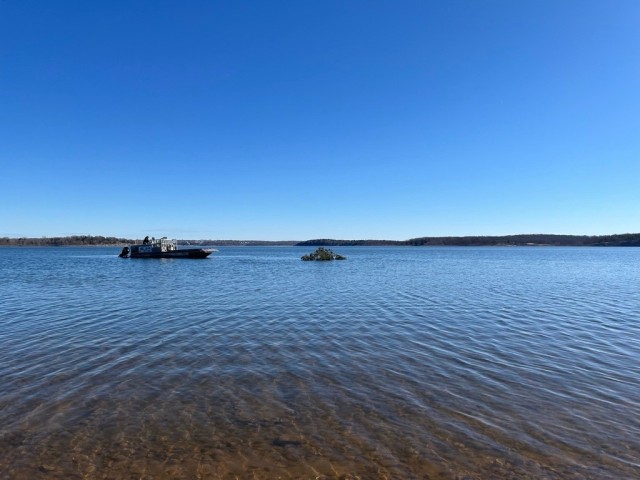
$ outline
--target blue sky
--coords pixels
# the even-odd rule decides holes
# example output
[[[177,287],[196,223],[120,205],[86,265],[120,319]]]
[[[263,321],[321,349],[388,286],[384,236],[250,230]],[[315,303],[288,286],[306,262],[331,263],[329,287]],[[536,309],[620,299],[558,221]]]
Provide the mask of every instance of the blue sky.
[[[0,11],[0,236],[112,235],[138,238],[147,235],[195,239],[404,239],[421,236],[532,233],[602,234],[640,232],[640,4],[637,0],[371,1],[55,1],[3,0]]]

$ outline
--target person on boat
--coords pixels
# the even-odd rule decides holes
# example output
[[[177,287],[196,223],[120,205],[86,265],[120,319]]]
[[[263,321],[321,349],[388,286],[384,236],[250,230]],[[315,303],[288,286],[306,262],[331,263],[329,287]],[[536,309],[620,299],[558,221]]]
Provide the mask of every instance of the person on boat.
[[[149,244],[149,238],[150,237],[146,236],[143,241],[143,244]]]

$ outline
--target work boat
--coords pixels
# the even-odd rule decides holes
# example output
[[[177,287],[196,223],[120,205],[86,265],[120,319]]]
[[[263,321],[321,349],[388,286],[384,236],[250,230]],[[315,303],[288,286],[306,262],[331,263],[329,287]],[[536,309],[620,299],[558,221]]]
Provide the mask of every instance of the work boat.
[[[215,251],[214,249],[190,248],[182,249],[178,249],[176,240],[164,237],[157,240],[146,237],[142,244],[136,244],[124,247],[119,256],[125,258],[205,258]]]

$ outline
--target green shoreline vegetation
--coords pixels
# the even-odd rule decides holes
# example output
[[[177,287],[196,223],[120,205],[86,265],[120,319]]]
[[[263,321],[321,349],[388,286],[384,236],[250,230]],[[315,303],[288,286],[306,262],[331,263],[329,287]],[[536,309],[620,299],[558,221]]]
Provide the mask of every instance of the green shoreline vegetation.
[[[500,236],[470,236],[422,237],[401,241],[375,240],[348,240],[316,239],[298,243],[299,246],[365,246],[369,245],[382,246],[507,246],[640,246],[640,233],[628,233],[626,234],[619,234],[596,236],[589,236],[546,234],[524,234]]]
[[[228,246],[314,246],[318,247],[341,246],[636,246],[640,246],[640,233],[626,233],[609,235],[591,236],[544,234],[524,234],[500,236],[474,236],[420,237],[402,241],[388,240],[355,240],[317,239],[302,241],[219,240],[181,240],[178,244],[200,246],[205,245]],[[22,237],[16,238],[0,237],[0,246],[121,246],[142,242],[137,240],[109,236],[75,235],[62,237]]]

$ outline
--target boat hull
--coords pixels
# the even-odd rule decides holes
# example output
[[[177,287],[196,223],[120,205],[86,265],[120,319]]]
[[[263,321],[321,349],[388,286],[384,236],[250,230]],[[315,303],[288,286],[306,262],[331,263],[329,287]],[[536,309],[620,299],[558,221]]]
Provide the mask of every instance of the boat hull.
[[[214,251],[211,249],[180,249],[163,252],[136,252],[132,251],[129,258],[181,258],[198,259],[207,258]]]

